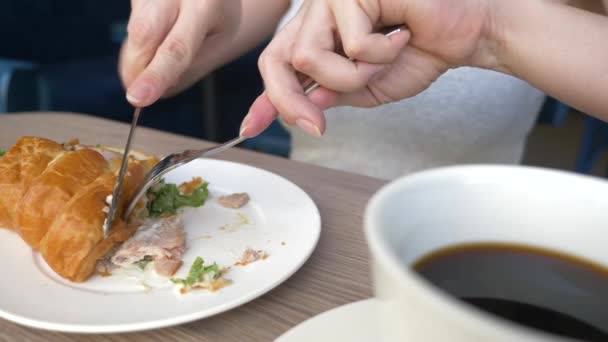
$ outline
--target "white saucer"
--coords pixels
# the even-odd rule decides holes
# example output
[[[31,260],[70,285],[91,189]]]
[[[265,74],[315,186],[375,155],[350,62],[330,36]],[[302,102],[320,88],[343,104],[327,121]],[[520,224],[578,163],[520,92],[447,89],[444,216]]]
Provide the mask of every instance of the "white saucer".
[[[289,342],[330,341],[347,341],[352,342],[363,341],[367,342],[372,341],[377,341],[380,337],[376,321],[377,300],[373,298],[352,303],[324,312],[301,323],[278,338],[274,342]]]

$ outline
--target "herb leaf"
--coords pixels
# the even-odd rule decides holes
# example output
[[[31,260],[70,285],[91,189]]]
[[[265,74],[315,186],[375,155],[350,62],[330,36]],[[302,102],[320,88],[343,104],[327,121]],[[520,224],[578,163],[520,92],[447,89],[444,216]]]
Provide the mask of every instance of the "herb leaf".
[[[148,203],[148,209],[150,216],[173,215],[177,213],[177,209],[186,206],[195,207],[199,207],[203,205],[208,196],[208,191],[207,187],[208,183],[204,183],[195,188],[192,194],[186,195],[180,193],[178,187],[174,184],[165,184],[163,179],[157,185],[152,187],[148,192],[148,197],[150,200]]]
[[[197,257],[191,267],[188,275],[186,279],[172,278],[171,281],[175,284],[181,285],[185,288],[189,288],[193,286],[198,283],[203,282],[210,280],[215,279],[221,275],[218,265],[214,262],[212,265],[206,266],[204,265],[204,261],[201,257]]]
[[[1,157],[5,154],[5,150],[1,149],[0,150],[0,157]]]
[[[143,271],[150,262],[153,261],[153,257],[149,255],[145,255],[144,258],[134,263],[137,267]]]

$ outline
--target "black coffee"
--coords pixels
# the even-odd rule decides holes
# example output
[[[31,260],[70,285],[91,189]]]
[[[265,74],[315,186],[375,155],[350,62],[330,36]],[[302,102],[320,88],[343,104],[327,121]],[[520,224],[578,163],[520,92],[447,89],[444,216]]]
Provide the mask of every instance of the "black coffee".
[[[480,243],[454,246],[438,250],[418,260],[413,268],[431,283],[458,298],[480,309],[517,323],[567,337],[590,341],[608,341],[608,270],[600,266],[575,257],[548,250],[520,245]]]

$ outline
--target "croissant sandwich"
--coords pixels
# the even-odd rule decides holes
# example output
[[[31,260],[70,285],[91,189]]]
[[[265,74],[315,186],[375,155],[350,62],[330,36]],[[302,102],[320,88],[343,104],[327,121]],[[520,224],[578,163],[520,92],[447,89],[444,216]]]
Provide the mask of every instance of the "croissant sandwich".
[[[16,231],[33,248],[38,249],[49,266],[62,277],[79,282],[88,279],[96,269],[97,261],[111,250],[116,245],[130,238],[137,229],[137,225],[128,224],[121,219],[123,211],[147,172],[157,161],[155,157],[136,152],[129,156],[128,167],[123,184],[122,195],[118,204],[116,219],[108,236],[104,238],[102,226],[107,214],[107,197],[112,194],[123,155],[120,151],[108,148],[83,146],[76,141],[61,144],[44,138],[30,137],[21,137],[0,159],[0,226]]]

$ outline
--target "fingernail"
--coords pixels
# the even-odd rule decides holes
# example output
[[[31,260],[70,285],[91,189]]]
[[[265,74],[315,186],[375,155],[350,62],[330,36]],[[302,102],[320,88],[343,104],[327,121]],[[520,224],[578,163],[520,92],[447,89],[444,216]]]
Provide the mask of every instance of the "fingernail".
[[[284,118],[282,117],[278,117],[277,120],[280,121],[281,124],[285,126],[290,126],[290,127],[294,125],[294,122],[290,121],[288,121]]]
[[[149,85],[143,84],[139,85],[135,84],[137,85],[131,87],[127,93],[126,97],[129,102],[136,104],[142,103],[143,102],[150,96],[151,92],[151,88]]]
[[[247,127],[248,122],[250,118],[251,114],[249,111],[246,116],[244,118],[241,124],[240,131],[239,130],[239,135],[242,137]]]
[[[239,135],[240,137],[244,137],[244,133],[247,128],[247,125],[246,124],[242,124],[240,130]]]
[[[305,119],[297,119],[295,122],[296,126],[297,126],[309,135],[317,137],[321,137],[323,135],[322,134],[319,128],[311,122]]]

